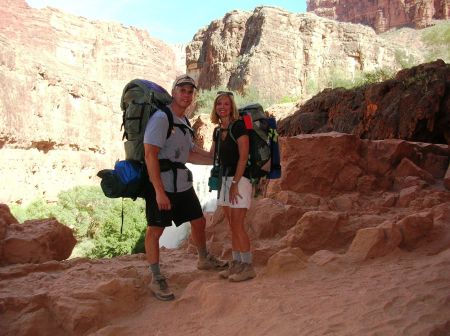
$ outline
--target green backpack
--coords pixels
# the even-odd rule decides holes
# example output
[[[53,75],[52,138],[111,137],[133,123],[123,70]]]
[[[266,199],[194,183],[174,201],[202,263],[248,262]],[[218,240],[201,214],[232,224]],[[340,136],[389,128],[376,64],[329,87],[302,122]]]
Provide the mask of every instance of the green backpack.
[[[171,95],[163,88],[157,84],[148,80],[134,79],[124,87],[121,99],[120,106],[123,112],[121,129],[123,128],[124,131],[122,140],[126,139],[124,144],[125,152],[125,159],[144,162],[144,151],[143,138],[147,123],[150,117],[159,109],[166,113],[169,121],[169,128],[166,136],[169,137],[173,128],[173,117],[171,112],[166,106],[171,103],[172,99]]]
[[[245,126],[249,133],[249,157],[247,165],[247,169],[250,176],[251,181],[255,184],[259,182],[260,178],[268,176],[271,170],[271,160],[272,156],[270,144],[270,128],[268,119],[261,105],[256,103],[239,108],[239,116],[244,122]],[[236,142],[232,132],[232,127],[234,123],[231,123],[229,127],[230,129],[230,137]]]

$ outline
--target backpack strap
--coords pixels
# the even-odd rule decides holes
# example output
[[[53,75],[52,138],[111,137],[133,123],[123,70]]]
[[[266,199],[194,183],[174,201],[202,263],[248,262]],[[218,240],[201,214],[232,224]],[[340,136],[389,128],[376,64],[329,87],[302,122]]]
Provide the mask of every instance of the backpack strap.
[[[188,168],[187,169],[186,165],[180,162],[175,162],[171,161],[168,159],[160,159],[159,161],[160,167],[160,171],[163,172],[171,170],[173,173],[173,177],[174,191],[176,194],[177,190],[177,170],[180,169],[187,170],[188,172],[188,180],[192,181],[192,174]]]
[[[219,126],[215,128],[213,132],[213,139],[215,143],[214,150],[214,157],[213,155],[214,160],[213,165],[215,166],[219,166],[219,159],[218,154],[219,156],[220,136],[220,128]]]
[[[232,140],[236,143],[237,143],[237,141],[235,137],[233,136],[232,132],[232,128],[236,121],[237,120],[233,121],[229,124],[228,129],[229,134]]]
[[[184,133],[182,134],[186,134],[186,130],[189,131],[192,137],[195,138],[195,133],[191,126],[191,125],[187,117],[186,116],[184,117],[186,124],[178,123],[174,123],[173,126],[177,127]]]
[[[164,112],[165,113],[167,117],[169,122],[169,126],[167,132],[166,138],[170,138],[169,137],[171,134],[174,126],[174,122],[172,113],[170,109],[166,106],[162,106],[161,108],[160,106],[160,110]]]
[[[220,161],[219,154],[221,138],[221,131],[220,126],[218,126],[214,129],[213,134],[213,139],[215,142],[214,153],[213,170],[214,168],[218,169],[218,176],[219,182],[218,180],[217,198],[218,200],[220,194],[222,185],[222,181],[224,174],[224,170],[222,166],[220,166]]]

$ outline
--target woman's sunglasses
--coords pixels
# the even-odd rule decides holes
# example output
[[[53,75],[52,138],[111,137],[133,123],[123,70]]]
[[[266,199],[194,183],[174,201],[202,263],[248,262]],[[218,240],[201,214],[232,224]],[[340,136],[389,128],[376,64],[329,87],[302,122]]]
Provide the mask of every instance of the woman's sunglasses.
[[[233,92],[229,91],[219,91],[218,90],[217,95],[225,95],[234,96]]]

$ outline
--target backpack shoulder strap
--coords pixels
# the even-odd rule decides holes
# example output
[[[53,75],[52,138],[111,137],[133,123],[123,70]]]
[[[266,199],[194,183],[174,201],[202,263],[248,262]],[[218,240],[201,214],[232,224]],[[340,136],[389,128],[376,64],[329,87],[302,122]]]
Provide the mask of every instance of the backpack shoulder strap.
[[[167,135],[166,138],[170,138],[169,137],[171,134],[174,126],[174,122],[172,113],[170,109],[166,106],[162,106],[161,108],[160,106],[160,110],[164,112],[167,116],[169,123],[169,127],[167,131]]]
[[[213,165],[215,166],[219,166],[219,156],[218,158],[220,143],[221,139],[220,138],[220,126],[218,126],[214,128],[213,135],[213,141],[215,142],[214,151],[214,157],[213,155],[214,160]]]
[[[237,141],[235,137],[233,136],[232,129],[236,122],[236,121],[237,120],[233,121],[229,124],[228,128],[229,134],[232,140],[236,143],[237,143]]]
[[[173,126],[177,127],[184,133],[182,134],[186,134],[186,130],[189,131],[192,137],[195,138],[195,133],[191,126],[191,125],[187,117],[185,115],[184,117],[186,124],[180,123],[173,123]]]

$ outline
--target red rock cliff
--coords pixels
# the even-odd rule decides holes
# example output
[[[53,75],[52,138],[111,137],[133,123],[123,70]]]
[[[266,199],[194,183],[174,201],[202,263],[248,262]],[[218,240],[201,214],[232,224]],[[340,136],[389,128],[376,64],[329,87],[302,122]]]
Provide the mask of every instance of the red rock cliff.
[[[123,156],[120,127],[121,123],[120,98],[123,86],[133,78],[144,78],[156,80],[168,89],[177,72],[174,52],[168,45],[149,36],[146,31],[125,27],[117,23],[102,23],[66,14],[54,9],[37,10],[29,7],[24,0],[2,0],[0,12],[0,181],[9,181],[8,186],[3,182],[0,192],[2,202],[29,200],[41,195],[52,200],[60,190],[78,185],[99,183],[95,177],[97,170],[110,167],[115,160]]]
[[[320,16],[340,21],[365,24],[372,27],[378,32],[384,32],[392,28],[407,26],[411,26],[417,28],[422,28],[432,25],[432,19],[441,19],[445,20],[450,18],[450,0],[371,0],[367,1],[353,0],[307,0],[307,11],[313,12]]]
[[[304,96],[315,88],[326,87],[330,78],[335,77],[338,71],[352,76],[361,71],[372,71],[381,67],[395,68],[399,67],[395,58],[395,50],[389,42],[376,35],[373,29],[359,25],[338,22],[318,17],[310,13],[291,13],[275,7],[258,7],[252,12],[232,11],[198,32],[187,47],[186,62],[189,73],[197,78],[202,89],[209,89],[226,86],[233,90],[241,91],[257,90],[262,97],[280,98]]]

